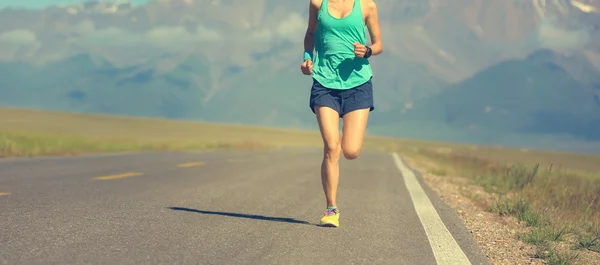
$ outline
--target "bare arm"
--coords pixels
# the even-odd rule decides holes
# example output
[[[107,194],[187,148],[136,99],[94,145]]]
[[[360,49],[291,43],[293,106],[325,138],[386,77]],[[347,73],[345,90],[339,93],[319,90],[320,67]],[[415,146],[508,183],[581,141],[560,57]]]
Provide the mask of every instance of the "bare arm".
[[[309,17],[308,24],[304,39],[304,50],[312,54],[314,49],[314,39],[317,27],[317,15],[321,0],[310,0],[309,11]]]
[[[383,47],[380,28],[379,21],[378,12],[376,4],[373,0],[365,0],[367,9],[366,23],[369,31],[372,44],[370,47],[372,50],[372,55],[377,55],[383,52]]]

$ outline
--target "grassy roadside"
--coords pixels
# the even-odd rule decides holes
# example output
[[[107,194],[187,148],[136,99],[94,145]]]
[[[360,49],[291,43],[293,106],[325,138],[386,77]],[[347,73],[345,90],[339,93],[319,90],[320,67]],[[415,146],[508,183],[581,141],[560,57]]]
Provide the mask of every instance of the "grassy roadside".
[[[46,155],[72,155],[96,153],[142,152],[155,151],[178,151],[195,150],[218,149],[252,150],[267,149],[267,145],[262,145],[258,143],[246,142],[233,143],[193,141],[186,142],[178,141],[171,142],[163,141],[147,142],[130,139],[112,139],[90,138],[68,135],[53,135],[40,133],[20,132],[4,132],[0,131],[0,157],[26,157]]]
[[[92,153],[125,152],[168,151],[179,151],[217,149],[237,149],[252,150],[272,148],[279,146],[294,145],[307,146],[315,143],[314,132],[297,131],[244,126],[182,121],[177,121],[161,119],[82,114],[62,112],[50,112],[26,109],[0,108],[0,156],[70,155]]]
[[[247,126],[186,121],[178,121],[162,119],[83,114],[63,112],[56,112],[0,107],[0,157],[15,157],[49,155],[72,155],[94,153],[165,151],[184,151],[213,149],[236,150],[262,150],[280,147],[321,147],[321,138],[317,131],[308,131]],[[393,140],[387,138],[367,137],[365,141],[365,149],[374,149],[381,150],[396,146]]]
[[[501,216],[507,215],[516,217],[528,227],[529,231],[519,234],[519,240],[537,246],[537,252],[533,257],[543,259],[549,264],[573,264],[582,252],[595,253],[594,256],[600,257],[600,173],[600,156],[543,152],[534,152],[527,150],[509,150],[501,148],[490,148],[450,145],[444,146],[415,148],[406,154],[412,157],[410,158],[429,161],[437,167],[430,169],[431,173],[440,176],[461,176],[482,187],[489,193],[494,194],[495,200],[486,204],[488,210]],[[473,196],[472,200],[478,200]]]

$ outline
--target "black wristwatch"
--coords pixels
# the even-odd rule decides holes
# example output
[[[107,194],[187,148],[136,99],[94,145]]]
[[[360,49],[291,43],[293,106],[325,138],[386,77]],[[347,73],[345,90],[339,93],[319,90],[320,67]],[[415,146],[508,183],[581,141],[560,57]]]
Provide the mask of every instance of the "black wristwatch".
[[[366,46],[366,51],[363,57],[366,58],[367,58],[371,57],[372,53],[372,49],[368,46]]]

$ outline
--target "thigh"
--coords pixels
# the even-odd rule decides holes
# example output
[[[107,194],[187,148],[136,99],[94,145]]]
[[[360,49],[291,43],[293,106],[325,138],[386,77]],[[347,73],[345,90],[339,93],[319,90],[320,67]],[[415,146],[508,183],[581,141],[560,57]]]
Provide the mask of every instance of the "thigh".
[[[314,109],[325,148],[332,149],[337,148],[340,142],[339,129],[339,115],[337,111],[329,107],[325,106],[315,106]]]
[[[370,110],[369,108],[364,108],[349,112],[343,116],[343,131],[342,146],[347,150],[359,150],[361,149],[368,121]]]

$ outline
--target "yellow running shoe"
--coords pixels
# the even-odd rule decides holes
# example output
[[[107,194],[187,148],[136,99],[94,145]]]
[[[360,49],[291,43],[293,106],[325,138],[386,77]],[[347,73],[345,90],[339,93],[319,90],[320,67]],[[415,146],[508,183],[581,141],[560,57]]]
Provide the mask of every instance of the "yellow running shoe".
[[[330,207],[325,211],[324,215],[321,219],[320,222],[320,226],[329,227],[338,227],[339,225],[339,216],[340,214],[338,209],[336,208]]]

